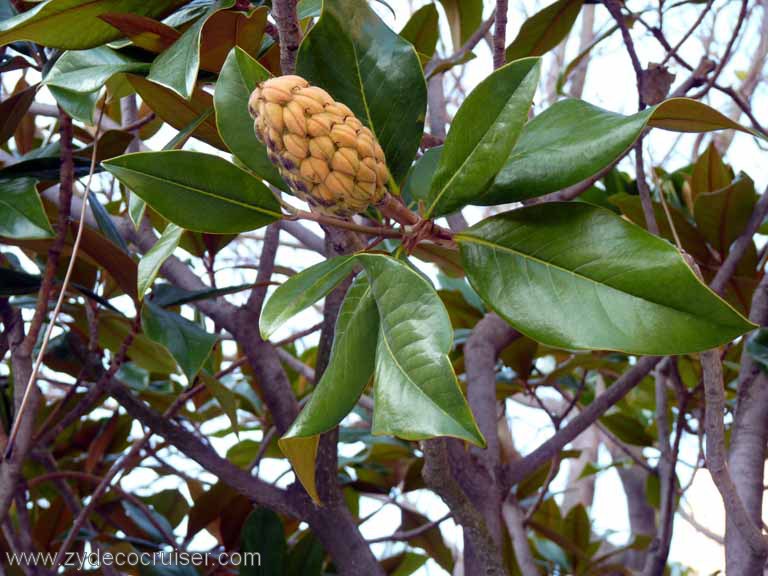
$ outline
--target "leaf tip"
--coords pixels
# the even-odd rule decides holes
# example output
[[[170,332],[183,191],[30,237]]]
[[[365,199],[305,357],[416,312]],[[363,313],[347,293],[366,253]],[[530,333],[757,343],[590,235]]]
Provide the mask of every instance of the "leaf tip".
[[[315,465],[319,440],[319,435],[315,435],[307,437],[287,436],[285,435],[278,440],[278,446],[291,463],[297,478],[315,504],[322,507],[322,503],[317,488],[315,478]],[[287,434],[291,434],[290,429]]]

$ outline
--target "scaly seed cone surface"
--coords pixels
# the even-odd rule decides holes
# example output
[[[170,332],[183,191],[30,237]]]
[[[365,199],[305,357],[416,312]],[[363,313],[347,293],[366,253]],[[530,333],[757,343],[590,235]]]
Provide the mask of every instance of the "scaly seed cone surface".
[[[379,203],[385,195],[388,175],[384,154],[371,130],[363,125],[346,105],[336,101],[323,89],[310,85],[303,77],[287,75],[261,82],[249,97],[249,110],[255,120],[254,125],[256,136],[266,145],[270,159],[296,194],[319,211],[340,216],[345,216],[364,211],[369,205]]]

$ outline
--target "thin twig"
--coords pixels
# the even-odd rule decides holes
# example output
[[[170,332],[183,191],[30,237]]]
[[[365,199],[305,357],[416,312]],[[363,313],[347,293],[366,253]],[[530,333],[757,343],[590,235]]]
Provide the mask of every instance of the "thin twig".
[[[296,57],[301,38],[301,32],[297,16],[297,0],[275,0],[272,4],[272,11],[278,30],[280,50],[280,61],[283,74],[293,74],[295,70]]]
[[[105,106],[102,105],[96,129],[96,139],[94,143],[89,174],[86,187],[82,201],[80,219],[70,259],[55,307],[49,322],[29,380],[26,384],[23,400],[15,416],[14,423],[9,436],[4,458],[9,459],[11,455],[22,418],[29,402],[30,393],[40,369],[57,319],[66,296],[66,292],[74,269],[84,228],[86,210],[93,177],[95,171],[101,120],[104,114]],[[62,160],[62,191],[66,186],[74,185],[74,174],[68,172],[73,169],[71,156],[66,160]],[[63,222],[64,231],[62,236],[66,236],[66,230],[69,226],[68,222]],[[47,269],[51,267],[55,269],[56,265],[49,262]],[[71,133],[69,146],[71,154]],[[71,119],[69,119],[70,125],[69,131],[71,132]],[[62,119],[69,117],[63,114]],[[65,186],[64,179],[68,181]],[[71,199],[71,187],[69,193]],[[26,336],[29,338],[31,332]],[[67,147],[62,145],[62,149]]]
[[[494,69],[497,69],[504,65],[506,59],[505,52],[508,4],[508,0],[496,0],[496,7],[493,46],[493,53]]]
[[[708,0],[705,6],[694,23],[673,48],[669,50],[659,65],[663,66],[671,57],[675,56],[681,47],[696,30],[707,15],[713,3],[713,0]]]
[[[458,50],[448,57],[441,59],[435,58],[428,63],[425,68],[425,77],[428,78],[441,69],[446,69],[461,63],[464,59],[485,36],[495,21],[495,13],[485,20],[481,25],[467,40]]]
[[[394,532],[388,536],[379,537],[366,540],[367,544],[372,544],[380,542],[397,541],[407,541],[419,536],[437,527],[446,520],[452,517],[452,512],[448,512],[443,516],[438,519],[421,525],[415,528],[408,530]]]

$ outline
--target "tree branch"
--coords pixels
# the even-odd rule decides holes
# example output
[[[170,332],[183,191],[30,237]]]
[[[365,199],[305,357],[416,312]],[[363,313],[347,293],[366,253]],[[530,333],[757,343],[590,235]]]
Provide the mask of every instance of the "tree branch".
[[[295,70],[296,55],[300,44],[301,36],[301,32],[297,16],[297,0],[274,0],[272,4],[272,14],[275,19],[279,35],[280,55],[280,61],[283,74],[293,74]]]
[[[220,456],[212,449],[204,444],[190,432],[173,423],[162,415],[154,411],[134,396],[124,384],[112,378],[108,386],[109,392],[130,415],[195,461],[206,470],[225,481],[231,487],[260,505],[269,507],[283,514],[297,517],[297,512],[286,496],[285,492],[251,475]]]
[[[706,406],[705,426],[706,430],[706,459],[709,472],[723,500],[728,520],[732,522],[755,556],[761,557],[764,561],[768,554],[768,542],[748,513],[734,483],[727,466],[725,443],[725,429],[723,419],[725,408],[725,399],[721,360],[719,351],[715,349],[700,354]]]
[[[426,65],[424,73],[427,80],[434,74],[438,72],[452,67],[461,63],[464,59],[485,36],[488,32],[495,21],[495,14],[493,14],[487,19],[481,25],[467,40],[458,50],[448,57],[442,59],[438,58],[434,58]]]
[[[497,69],[504,65],[506,58],[505,54],[506,46],[506,33],[508,5],[508,0],[496,0],[495,20],[493,46],[493,59],[494,69]]]
[[[607,410],[627,394],[635,386],[654,368],[661,358],[649,356],[639,359],[637,363],[575,417],[562,429],[532,452],[511,465],[507,479],[510,485],[517,484],[559,453],[567,444],[597,420]]]
[[[454,478],[449,461],[445,439],[439,438],[425,441],[421,443],[424,459],[422,474],[427,485],[444,500],[453,514],[454,518],[463,528],[466,540],[471,543],[474,552],[482,567],[482,574],[489,576],[498,576],[506,574],[500,552],[482,516],[470,501]]]

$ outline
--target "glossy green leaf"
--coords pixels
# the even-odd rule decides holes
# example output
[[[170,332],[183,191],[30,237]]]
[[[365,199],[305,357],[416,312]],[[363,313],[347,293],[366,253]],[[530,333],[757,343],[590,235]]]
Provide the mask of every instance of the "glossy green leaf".
[[[722,257],[727,255],[731,245],[743,232],[753,212],[757,197],[753,181],[748,176],[742,176],[731,184],[717,191],[708,193],[700,193],[695,196],[694,207],[694,216],[698,229],[703,233],[710,245],[718,251]]]
[[[378,330],[378,313],[368,281],[359,275],[348,291],[338,316],[329,364],[308,403],[281,440],[281,444],[294,437],[305,437],[323,433],[333,428],[350,412],[373,374],[374,363],[371,351],[375,349]]]
[[[147,337],[163,346],[169,351],[181,368],[184,373],[191,382],[202,367],[217,339],[216,335],[208,333],[198,325],[184,318],[178,314],[164,309],[154,304],[150,300],[146,300],[143,304],[141,313],[142,317],[142,328]]]
[[[506,50],[506,60],[511,61],[525,57],[542,55],[557,46],[569,33],[585,0],[559,0],[539,11],[524,22],[515,38]]]
[[[384,151],[388,166],[396,183],[401,181],[409,169],[422,137],[426,105],[426,86],[420,63],[413,46],[387,27],[366,3],[355,0],[324,0],[322,16],[302,41],[297,58],[297,73],[313,83],[325,89],[337,100],[349,106],[362,122],[372,129]]]
[[[483,4],[482,0],[439,0],[446,14],[450,28],[453,48],[456,52],[465,43],[480,26],[482,22],[482,18]]]
[[[267,156],[266,148],[254,135],[253,121],[248,111],[248,98],[259,82],[269,78],[269,72],[239,47],[235,47],[227,56],[215,88],[214,99],[217,126],[221,137],[234,155],[249,169],[255,174],[282,189],[288,189],[279,173]]]
[[[681,354],[704,350],[723,344],[752,329],[753,325],[700,282],[673,246],[606,210],[581,203],[550,203],[512,211],[486,220],[457,236],[469,280],[486,304],[524,334],[547,345],[569,349],[606,349],[638,354]]]
[[[428,4],[415,11],[411,17],[400,32],[400,36],[412,44],[419,54],[430,58],[434,55],[439,35],[439,16],[436,8],[434,4]]]
[[[116,74],[124,72],[136,72],[148,70],[149,65],[132,59],[105,46],[88,50],[66,51],[55,63],[46,77],[44,83],[49,86],[57,87],[78,93],[88,93],[101,90],[110,78]]]
[[[36,188],[37,181],[31,178],[21,178],[10,180],[0,180],[0,235],[8,238],[27,239],[50,238],[53,233]]]
[[[289,458],[299,452],[305,461],[308,455],[313,457],[310,465],[314,466],[314,453],[295,451],[293,444],[298,440],[306,444],[307,437],[315,437],[331,429],[340,423],[354,407],[373,374],[374,368],[374,354],[378,330],[378,310],[366,278],[358,276],[348,291],[338,316],[329,364],[315,388],[308,402],[290,428],[279,441],[280,447]],[[316,488],[305,483],[306,478],[299,477],[310,495]],[[292,461],[297,470],[303,462]]]
[[[234,0],[219,0],[213,4],[207,12],[186,29],[184,33],[166,50],[157,57],[153,63],[149,72],[148,79],[158,84],[165,86],[187,100],[191,98],[196,81],[200,65],[200,46],[202,29],[209,17],[220,10],[229,8],[234,4]]]
[[[172,254],[178,245],[184,230],[172,223],[169,223],[160,237],[150,250],[145,253],[139,262],[138,267],[137,282],[138,298],[143,299],[145,293],[152,285],[162,265]]]
[[[513,202],[553,192],[581,181],[595,174],[615,161],[633,144],[647,126],[686,132],[699,132],[724,129],[748,130],[704,104],[690,99],[675,98],[633,115],[625,116],[604,110],[580,100],[569,99],[558,102],[537,116],[526,125],[508,159],[488,190],[475,204],[492,205]]]
[[[279,516],[272,510],[265,508],[256,508],[248,517],[243,526],[241,534],[241,554],[260,554],[260,565],[241,565],[240,570],[240,576],[281,576],[285,574],[284,567],[287,547],[284,532],[283,524]]]
[[[352,272],[354,264],[354,256],[339,256],[314,265],[291,277],[276,289],[272,296],[267,300],[261,313],[259,326],[262,337],[266,340],[274,334],[287,320],[325,296]]]
[[[114,12],[126,12],[154,18],[164,15],[189,0],[154,0],[150,2],[143,0],[47,0],[14,17],[0,22],[0,45],[20,40],[28,40],[53,48],[76,50],[92,48],[121,37],[120,31],[98,18],[104,14]]]
[[[18,92],[8,97],[0,103],[0,144],[5,142],[12,137],[17,127],[29,108],[35,97],[38,87],[39,86],[35,85]]]
[[[375,406],[371,431],[376,435],[389,434],[409,440],[416,440],[440,436],[456,437],[481,446],[485,443],[462,393],[448,355],[452,348],[453,332],[447,312],[434,289],[425,278],[404,263],[384,255],[361,254],[356,257],[366,270],[380,317],[378,344],[376,351],[374,386]]]
[[[471,202],[485,190],[510,155],[525,123],[538,82],[540,70],[539,58],[529,58],[510,63],[495,71],[475,88],[459,109],[452,123],[441,154],[439,163],[432,182],[426,216],[438,216],[452,212]]]
[[[177,151],[143,152],[121,156],[104,162],[103,166],[164,217],[187,230],[217,234],[237,233],[262,227],[282,217],[279,204],[270,191],[256,178],[220,157],[191,151]]]

